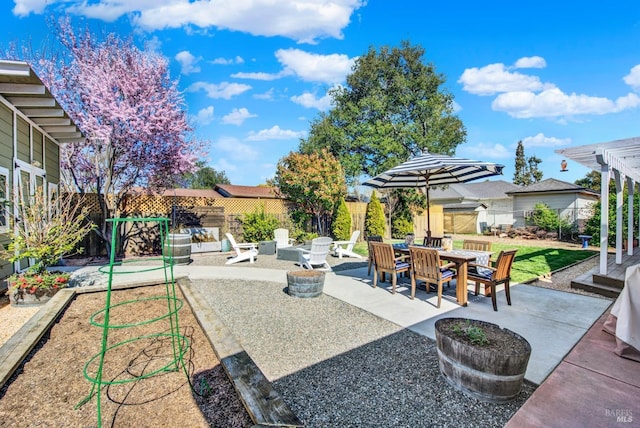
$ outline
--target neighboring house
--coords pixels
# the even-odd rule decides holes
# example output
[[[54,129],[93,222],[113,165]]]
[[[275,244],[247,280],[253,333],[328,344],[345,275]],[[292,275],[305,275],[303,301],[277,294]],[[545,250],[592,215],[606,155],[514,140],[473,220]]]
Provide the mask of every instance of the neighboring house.
[[[513,224],[513,199],[507,192],[520,189],[517,185],[501,180],[468,183],[455,183],[444,188],[431,188],[430,193],[430,199],[431,203],[443,206],[445,228],[445,232],[466,233],[482,233],[486,228],[506,224]]]
[[[226,184],[219,184],[215,186],[215,190],[221,195],[226,198],[242,198],[275,199],[283,199],[276,193],[276,188],[261,186],[246,186]]]
[[[542,202],[558,213],[560,217],[565,218],[582,230],[585,222],[591,215],[591,209],[594,203],[599,200],[599,194],[592,190],[570,183],[551,178],[537,183],[507,192],[507,194],[513,197],[513,209],[515,222],[514,226],[519,227],[526,225],[526,221],[530,216],[536,204]]]
[[[16,207],[15,203],[20,194],[32,195],[37,187],[42,187],[44,192],[50,195],[57,192],[60,179],[60,144],[84,139],[83,135],[28,64],[21,61],[0,60],[0,200],[5,208],[0,215],[0,244],[6,245],[13,230],[10,215]],[[14,269],[27,267],[26,261],[20,265],[13,266],[5,260],[0,260],[0,279],[14,273]]]

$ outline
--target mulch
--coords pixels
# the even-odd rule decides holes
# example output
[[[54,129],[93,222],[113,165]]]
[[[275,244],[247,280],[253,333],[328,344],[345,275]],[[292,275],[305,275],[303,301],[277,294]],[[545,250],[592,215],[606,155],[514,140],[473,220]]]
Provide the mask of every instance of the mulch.
[[[139,321],[154,319],[167,312],[167,299],[143,300],[164,295],[164,284],[112,292],[111,325],[122,325],[128,328],[109,328],[109,345],[132,340],[121,346],[113,347],[106,352],[102,379],[113,383],[104,387],[101,395],[100,418],[104,426],[169,427],[247,427],[252,425],[251,420],[195,318],[186,303],[179,312],[179,331],[190,343],[183,359],[184,365],[178,370],[162,370],[157,374],[144,379],[131,380],[170,365],[174,358],[168,318],[145,324]],[[0,392],[0,427],[19,427],[97,426],[98,416],[97,398],[95,394],[76,410],[75,406],[90,395],[92,384],[83,374],[86,363],[100,353],[103,329],[89,324],[92,315],[104,308],[106,295],[103,291],[78,295]],[[98,365],[96,360],[86,368],[89,376],[95,379]],[[127,301],[137,301],[117,307],[112,305]],[[100,323],[103,317],[99,314],[96,319]]]

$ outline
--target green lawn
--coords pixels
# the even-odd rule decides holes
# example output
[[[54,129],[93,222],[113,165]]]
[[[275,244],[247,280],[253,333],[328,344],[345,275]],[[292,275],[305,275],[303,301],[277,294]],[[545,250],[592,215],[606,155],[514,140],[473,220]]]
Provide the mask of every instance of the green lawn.
[[[575,250],[551,247],[552,242],[548,248],[540,247],[517,245],[506,243],[501,243],[493,242],[491,248],[494,253],[493,260],[501,250],[512,249],[518,249],[512,268],[512,283],[520,283],[535,279],[542,275],[548,274],[559,269],[589,258],[597,253],[593,251],[581,249]],[[462,241],[454,241],[454,248],[462,248]]]
[[[520,283],[529,281],[537,278],[542,275],[548,274],[559,269],[589,258],[597,253],[593,251],[581,249],[571,250],[572,249],[553,248],[551,242],[548,248],[543,247],[516,245],[496,242],[492,244],[493,257],[494,259],[501,250],[510,249],[518,249],[512,270],[512,283]],[[354,248],[355,252],[365,256],[368,254],[366,242],[360,242]],[[454,248],[458,249],[462,248],[462,241],[454,241]]]

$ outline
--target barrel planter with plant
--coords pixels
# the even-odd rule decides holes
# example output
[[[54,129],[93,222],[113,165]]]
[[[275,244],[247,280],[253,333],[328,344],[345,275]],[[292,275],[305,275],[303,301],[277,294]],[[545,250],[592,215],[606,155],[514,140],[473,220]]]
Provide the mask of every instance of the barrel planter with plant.
[[[322,294],[326,272],[313,270],[288,271],[287,274],[288,294],[295,297],[305,298],[316,297]]]
[[[507,329],[501,329],[498,325],[482,321],[462,318],[443,318],[435,322],[436,338],[440,370],[450,384],[463,392],[484,401],[495,402],[503,402],[515,399],[520,392],[532,348],[526,339],[514,332]]]

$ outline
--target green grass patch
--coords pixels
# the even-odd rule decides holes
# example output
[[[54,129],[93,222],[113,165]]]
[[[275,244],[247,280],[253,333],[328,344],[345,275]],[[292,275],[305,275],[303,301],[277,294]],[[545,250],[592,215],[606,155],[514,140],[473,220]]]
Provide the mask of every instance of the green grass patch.
[[[516,245],[505,243],[492,243],[491,247],[493,254],[492,259],[495,259],[501,250],[514,249],[518,250],[512,269],[512,283],[520,283],[529,281],[584,260],[598,253],[597,252],[581,249],[575,250],[560,248],[548,247],[539,247]],[[462,241],[454,241],[454,248],[462,249]]]

